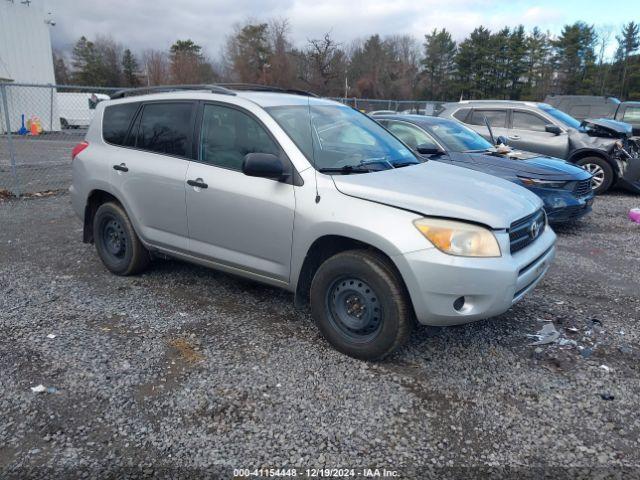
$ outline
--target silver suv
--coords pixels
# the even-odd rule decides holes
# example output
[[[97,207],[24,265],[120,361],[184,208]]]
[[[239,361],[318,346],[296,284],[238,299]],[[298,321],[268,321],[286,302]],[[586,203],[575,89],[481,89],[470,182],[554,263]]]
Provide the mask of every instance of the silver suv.
[[[437,116],[458,120],[490,140],[491,136],[484,121],[489,122],[494,138],[500,137],[511,146],[520,149],[563,159],[589,170],[593,177],[592,185],[596,194],[603,193],[615,184],[640,194],[640,151],[639,144],[631,138],[632,130],[630,125],[606,119],[588,119],[581,122],[548,104],[535,102],[495,100],[472,100],[444,104]]]
[[[541,200],[527,190],[492,176],[436,162],[419,160],[410,149],[372,119],[342,104],[301,94],[211,86],[206,89],[139,95],[129,91],[123,98],[99,103],[85,141],[73,149],[72,205],[84,223],[84,242],[93,242],[105,267],[119,276],[143,272],[155,256],[168,256],[204,265],[293,291],[298,307],[310,301],[312,315],[325,338],[339,351],[361,359],[381,359],[405,343],[415,322],[430,325],[455,325],[503,313],[536,285],[545,274],[555,254],[555,234],[547,226]]]

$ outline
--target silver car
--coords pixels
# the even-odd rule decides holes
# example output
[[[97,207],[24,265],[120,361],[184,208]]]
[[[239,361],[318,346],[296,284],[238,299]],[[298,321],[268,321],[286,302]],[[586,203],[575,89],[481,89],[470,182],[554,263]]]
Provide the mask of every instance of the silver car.
[[[540,198],[525,189],[492,176],[436,162],[419,160],[403,143],[369,117],[339,103],[300,94],[210,87],[206,89],[140,95],[130,92],[124,98],[100,103],[85,140],[73,150],[72,204],[84,224],[84,242],[94,242],[104,266],[116,275],[132,275],[145,270],[155,256],[169,256],[221,270],[292,291],[298,307],[310,301],[311,313],[324,337],[339,351],[361,359],[381,359],[405,343],[416,320],[425,325],[454,325],[498,315],[514,305],[542,279],[555,254],[555,233],[548,227]]]
[[[630,125],[608,119],[587,119],[581,122],[546,103],[503,100],[472,100],[444,104],[438,113],[440,117],[453,119],[465,124],[488,139],[492,138],[485,123],[490,123],[493,136],[516,148],[566,160],[584,168],[593,175],[592,186],[596,194],[604,193],[614,184],[640,194],[640,144],[632,138],[632,129]]]

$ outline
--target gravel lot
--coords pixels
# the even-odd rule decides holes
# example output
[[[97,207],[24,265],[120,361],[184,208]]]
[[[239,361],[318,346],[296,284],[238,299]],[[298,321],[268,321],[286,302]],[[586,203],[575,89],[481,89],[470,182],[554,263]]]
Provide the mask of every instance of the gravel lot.
[[[640,205],[640,197],[617,192],[598,199],[592,215],[575,226],[559,229],[559,255],[548,275],[534,292],[501,317],[455,328],[418,328],[407,348],[382,363],[363,363],[337,353],[320,337],[307,312],[295,312],[290,294],[216,272],[174,261],[161,261],[141,277],[119,278],[106,272],[92,246],[81,244],[81,226],[72,213],[67,195],[0,203],[0,477],[91,476],[100,477],[151,476],[231,478],[233,468],[280,467],[376,467],[397,471],[397,478],[427,478],[427,471],[441,478],[547,474],[556,477],[640,475],[640,347],[640,226],[627,220],[627,210]],[[536,347],[529,338],[551,320],[561,335],[557,343]],[[38,384],[55,388],[49,393],[31,392]]]

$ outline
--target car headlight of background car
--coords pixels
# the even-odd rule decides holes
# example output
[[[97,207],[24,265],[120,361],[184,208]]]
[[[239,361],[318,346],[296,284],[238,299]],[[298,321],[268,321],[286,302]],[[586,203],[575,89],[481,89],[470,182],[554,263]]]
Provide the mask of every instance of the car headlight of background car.
[[[500,257],[501,253],[496,237],[489,229],[478,225],[449,220],[430,218],[423,218],[413,221],[416,227],[436,248],[445,253],[452,255],[468,257]]]
[[[518,178],[524,185],[528,186],[546,188],[562,188],[569,182],[565,181],[547,180],[541,179],[537,179],[525,177],[518,176]]]

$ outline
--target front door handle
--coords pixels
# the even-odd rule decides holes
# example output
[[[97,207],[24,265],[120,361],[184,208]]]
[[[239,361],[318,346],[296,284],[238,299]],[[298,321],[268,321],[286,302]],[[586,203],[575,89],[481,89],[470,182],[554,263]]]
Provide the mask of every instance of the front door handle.
[[[124,172],[128,172],[129,169],[128,168],[125,163],[122,163],[118,165],[113,165],[113,169],[119,171]]]
[[[198,188],[204,189],[208,188],[208,184],[204,183],[203,179],[202,178],[198,178],[195,180],[189,180],[188,179],[187,184],[193,187]]]

